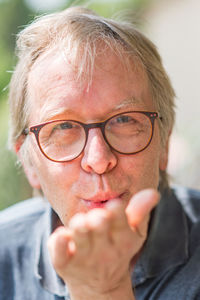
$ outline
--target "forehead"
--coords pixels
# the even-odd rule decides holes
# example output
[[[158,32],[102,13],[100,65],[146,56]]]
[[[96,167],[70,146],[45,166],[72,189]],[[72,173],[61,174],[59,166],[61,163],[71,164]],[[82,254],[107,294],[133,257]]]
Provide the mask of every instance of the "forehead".
[[[29,78],[34,82],[34,76],[37,82],[38,76],[40,76],[40,80],[51,79],[53,80],[62,78],[61,76],[69,81],[74,82],[81,84],[89,85],[92,79],[98,76],[100,72],[109,73],[112,77],[116,72],[116,70],[124,76],[124,73],[130,72],[130,75],[139,76],[141,80],[146,75],[142,66],[138,58],[134,57],[134,59],[120,44],[118,51],[115,48],[111,49],[101,43],[97,47],[94,53],[87,53],[87,56],[83,57],[81,55],[86,53],[80,50],[79,55],[75,56],[61,48],[54,48],[47,51],[40,56],[36,61],[31,69]],[[124,82],[125,80],[128,78],[124,78]]]
[[[122,58],[112,51],[108,50],[103,52],[95,58],[93,71],[91,78],[86,65],[81,77],[76,76],[79,72],[79,65],[73,63],[68,56],[61,51],[55,51],[47,52],[37,60],[29,75],[28,84],[28,98],[32,113],[36,114],[36,109],[40,113],[40,117],[49,111],[53,110],[56,114],[65,109],[72,110],[77,110],[77,105],[80,114],[80,104],[82,112],[88,114],[92,104],[94,112],[94,105],[99,113],[104,110],[106,112],[121,106],[124,103],[130,103],[133,98],[135,103],[142,106],[146,102],[150,101],[150,95],[147,76],[140,64],[136,61],[132,60],[126,56]]]

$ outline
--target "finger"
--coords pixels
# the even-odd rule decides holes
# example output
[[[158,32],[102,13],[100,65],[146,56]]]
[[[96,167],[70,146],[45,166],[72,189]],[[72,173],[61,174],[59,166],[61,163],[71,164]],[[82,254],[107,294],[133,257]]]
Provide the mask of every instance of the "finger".
[[[49,238],[48,243],[48,248],[52,262],[56,270],[58,270],[67,264],[73,255],[75,251],[75,248],[73,242],[71,238],[71,233],[63,227],[58,227]]]
[[[76,246],[76,251],[79,252],[79,255],[84,255],[88,252],[89,252],[91,244],[90,237],[90,231],[89,229],[86,221],[87,215],[82,213],[78,213],[70,220],[69,224],[69,228],[70,228],[72,232],[73,240]]]
[[[113,243],[112,242],[110,230],[111,226],[112,220],[110,213],[105,209],[95,209],[88,212],[87,217],[87,223],[89,230],[90,228],[91,246],[91,250],[90,255],[96,256],[100,261],[108,259],[109,253],[110,253],[109,249],[111,248]]]
[[[120,251],[122,244],[124,249],[128,249],[132,248],[133,242],[133,231],[132,231],[128,222],[126,213],[125,212],[126,207],[126,203],[122,201],[113,201],[109,203],[108,207],[112,221],[111,224],[110,235],[112,242],[112,244],[118,247],[118,251]]]
[[[110,213],[104,209],[100,208],[96,208],[98,209],[94,209],[88,212],[87,217],[87,223],[88,229],[94,231],[99,234],[103,233],[108,230],[110,221],[111,221]]]
[[[152,189],[147,189],[141,191],[134,195],[134,197],[130,200],[129,204],[126,209],[126,212],[129,224],[130,225],[132,229],[134,229],[138,230],[141,235],[146,234],[145,231],[147,228],[148,221],[149,219],[150,213],[154,207],[158,204],[160,197],[159,193],[156,190]]]
[[[110,214],[110,218],[112,219],[112,228],[114,229],[118,229],[122,228],[127,227],[127,217],[125,213],[125,207],[126,203],[122,202],[124,201],[112,200],[106,206]]]

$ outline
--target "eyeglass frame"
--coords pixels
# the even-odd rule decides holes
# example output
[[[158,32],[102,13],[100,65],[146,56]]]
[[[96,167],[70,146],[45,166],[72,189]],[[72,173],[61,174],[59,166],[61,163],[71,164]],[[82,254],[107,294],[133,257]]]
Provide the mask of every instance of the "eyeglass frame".
[[[51,161],[59,163],[63,163],[68,162],[74,160],[81,155],[81,154],[84,150],[86,146],[88,138],[89,129],[96,128],[100,128],[102,134],[105,141],[111,149],[115,151],[120,154],[127,155],[134,155],[143,151],[149,146],[152,140],[154,132],[154,123],[157,118],[161,120],[162,120],[162,117],[159,112],[139,111],[125,111],[112,116],[104,121],[100,122],[90,123],[84,123],[79,121],[66,119],[57,120],[53,120],[42,123],[37,125],[31,126],[29,128],[25,128],[23,132],[23,135],[27,136],[28,134],[33,133],[36,139],[39,148],[42,153],[45,157]],[[111,145],[110,144],[106,137],[105,132],[105,127],[108,122],[113,118],[125,113],[140,113],[145,115],[149,118],[151,125],[151,136],[146,146],[141,149],[141,150],[135,152],[129,153],[125,153],[117,150]],[[50,124],[56,122],[62,122],[64,121],[68,121],[75,122],[82,126],[85,132],[85,142],[83,147],[81,151],[78,155],[71,159],[63,161],[54,160],[47,155],[42,148],[39,139],[39,135],[40,131],[45,125]]]

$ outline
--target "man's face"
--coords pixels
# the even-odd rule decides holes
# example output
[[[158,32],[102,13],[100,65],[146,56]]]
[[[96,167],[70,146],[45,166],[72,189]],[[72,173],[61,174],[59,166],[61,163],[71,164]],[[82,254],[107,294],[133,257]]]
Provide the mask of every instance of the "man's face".
[[[29,137],[32,164],[24,168],[32,186],[41,188],[45,196],[59,216],[65,226],[69,220],[77,212],[86,212],[93,207],[103,207],[106,202],[114,198],[124,202],[125,207],[128,203],[131,196],[140,190],[151,187],[158,188],[159,170],[166,168],[167,147],[161,146],[158,122],[156,119],[154,135],[151,143],[147,149],[135,155],[126,155],[120,154],[111,149],[105,141],[99,128],[90,128],[87,144],[82,154],[71,162],[59,163],[48,160],[40,151],[32,133]],[[62,54],[49,53],[38,59],[31,71],[28,83],[28,94],[31,111],[30,122],[31,126],[51,120],[67,119],[79,121],[85,123],[100,122],[118,113],[135,110],[144,111],[155,111],[146,76],[138,66],[133,64],[132,71],[126,69],[115,55],[107,51],[98,61],[95,67],[91,84],[81,84],[75,80],[75,69],[64,59]]]

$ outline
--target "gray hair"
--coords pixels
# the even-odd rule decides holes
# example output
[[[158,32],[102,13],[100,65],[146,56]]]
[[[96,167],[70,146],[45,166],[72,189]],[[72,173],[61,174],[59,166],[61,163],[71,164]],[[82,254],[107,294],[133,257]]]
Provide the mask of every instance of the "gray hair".
[[[37,18],[34,22],[19,33],[17,41],[17,48],[18,62],[10,83],[10,94],[9,98],[11,118],[10,123],[10,143],[12,147],[23,134],[24,129],[28,126],[29,114],[29,105],[27,99],[27,84],[29,72],[36,61],[42,54],[54,48],[60,48],[66,55],[70,53],[70,59],[74,64],[74,66],[79,65],[77,72],[77,81],[86,76],[88,81],[92,76],[93,67],[100,50],[99,43],[109,48],[117,53],[119,57],[123,58],[125,52],[130,58],[138,62],[143,68],[147,75],[155,109],[162,115],[162,122],[159,121],[161,140],[164,144],[173,126],[174,120],[174,100],[175,94],[165,70],[164,70],[161,59],[154,44],[129,22],[107,19],[97,15],[91,10],[81,7],[72,7],[61,12],[44,16]],[[166,171],[160,174],[162,184],[166,184]]]

